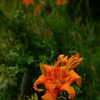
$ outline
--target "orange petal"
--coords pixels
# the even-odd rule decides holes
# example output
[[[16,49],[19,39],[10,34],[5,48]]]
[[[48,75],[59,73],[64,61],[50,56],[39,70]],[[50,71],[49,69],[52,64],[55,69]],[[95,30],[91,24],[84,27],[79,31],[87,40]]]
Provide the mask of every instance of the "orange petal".
[[[65,71],[66,67],[67,66],[61,66],[60,69],[60,76],[62,80],[62,82],[64,78],[69,77],[72,73],[69,72],[71,71]]]
[[[76,84],[81,84],[81,77],[73,70],[72,70],[69,72],[71,75],[68,77],[67,82],[69,82],[70,86],[76,79]],[[73,74],[71,74],[71,73],[72,73]]]
[[[30,0],[23,0],[24,3],[26,7],[27,7],[32,4],[32,1]]]
[[[64,65],[66,66],[68,59],[67,61],[68,57],[69,56],[66,56],[61,60]]]
[[[63,84],[60,89],[62,91],[66,91],[70,96],[69,100],[70,98],[73,99],[74,98],[76,93],[73,87],[71,86],[70,85],[68,82],[64,84]]]
[[[66,67],[68,56],[63,57],[65,56],[62,54],[63,55],[59,55],[58,60],[56,63],[56,66],[58,64],[59,66],[59,63],[63,63]]]
[[[69,82],[70,86],[76,79],[76,84],[81,84],[81,77],[72,69],[71,71],[67,71],[63,74],[62,83],[63,84],[67,82]]]
[[[79,53],[78,53],[74,56],[77,57],[79,58]]]
[[[54,97],[49,90],[47,90],[45,96],[44,94],[41,98],[44,100],[56,100],[57,96],[56,92],[55,94],[54,92]]]
[[[67,62],[66,70],[68,69],[71,70],[69,69],[74,69],[83,61],[83,57],[79,58],[79,54],[75,54],[77,55],[71,57]]]
[[[47,77],[50,77],[51,75],[51,66],[49,65],[43,64],[43,66],[47,74]]]
[[[61,73],[62,71],[63,77],[64,78],[68,77],[73,74],[73,72],[71,71],[65,71],[66,67],[67,66],[64,66],[60,67],[60,69]]]
[[[60,91],[59,90],[61,86],[61,83],[56,84],[52,82],[46,82],[45,84],[45,88],[49,90],[52,94],[52,96],[54,91],[57,95]]]
[[[80,58],[73,62],[72,67],[71,65],[71,69],[75,69],[76,67],[80,65],[80,64],[83,60],[83,57]]]
[[[57,0],[57,5],[60,5],[58,6],[63,5],[63,1],[65,0]]]
[[[56,100],[57,96],[58,93],[59,95],[60,91],[61,83],[57,84],[51,83],[53,82],[46,82],[45,87],[49,92],[50,95],[52,99],[51,98],[50,100]],[[49,99],[48,97],[47,96],[48,99],[46,100],[49,100]]]
[[[38,89],[37,85],[41,84],[45,85],[46,81],[46,79],[45,75],[41,75],[33,85],[35,85],[33,87],[34,89],[39,91],[43,91],[43,89]]]
[[[51,77],[51,72],[55,67],[56,66],[52,66],[44,64],[43,65],[43,66],[46,72],[47,76],[47,77]]]
[[[63,53],[61,56],[60,54],[58,58],[60,58],[60,60],[65,57],[64,56]]]
[[[41,5],[38,5],[36,8],[37,11],[41,13]]]

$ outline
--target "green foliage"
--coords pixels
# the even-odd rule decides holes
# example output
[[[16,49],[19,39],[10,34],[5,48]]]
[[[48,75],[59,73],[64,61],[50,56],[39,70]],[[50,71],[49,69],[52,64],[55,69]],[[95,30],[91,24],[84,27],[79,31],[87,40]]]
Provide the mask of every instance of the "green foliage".
[[[28,74],[32,77],[33,83],[37,79],[40,74],[41,74],[39,66],[39,63],[44,62],[42,63],[53,65],[57,58],[59,54],[62,54],[70,56],[79,53],[81,57],[85,58],[84,59],[81,65],[75,70],[82,78],[82,85],[77,87],[74,83],[73,85],[76,90],[76,96],[73,100],[100,100],[100,85],[99,87],[100,79],[100,69],[99,65],[100,57],[100,23],[99,19],[95,21],[93,18],[92,14],[91,5],[89,5],[90,0],[80,0],[80,2],[75,1],[69,1],[69,3],[64,5],[59,6],[56,4],[56,0],[45,0],[45,2],[44,2],[40,0],[34,0],[35,2],[34,4],[27,7],[23,4],[23,1],[17,2],[16,0],[13,2],[9,0],[8,1],[2,0],[1,4],[0,5],[0,100],[18,100],[18,97],[21,91],[21,86],[23,74],[25,71],[25,69],[28,69]],[[37,5],[41,5],[41,13],[38,12],[36,15],[33,15],[34,11],[33,9],[36,9]],[[30,90],[33,93],[29,94],[34,94],[34,100],[40,100],[40,96],[38,92],[37,93]]]
[[[19,93],[20,89],[20,84],[21,81],[19,80],[23,77],[19,75],[23,74],[22,73],[23,71],[24,70],[18,67],[20,66],[15,65],[17,66],[6,66],[6,64],[2,64],[1,66],[0,64],[0,100],[4,100],[8,99],[9,100],[14,98],[15,95],[15,100],[17,100],[17,95],[15,94]],[[19,89],[16,88],[18,88],[19,86]]]

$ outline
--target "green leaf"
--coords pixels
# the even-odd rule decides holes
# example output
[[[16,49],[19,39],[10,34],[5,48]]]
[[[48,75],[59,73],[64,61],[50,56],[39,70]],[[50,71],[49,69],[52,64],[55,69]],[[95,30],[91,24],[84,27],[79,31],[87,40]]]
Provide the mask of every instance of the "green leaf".
[[[41,63],[40,64],[40,69],[43,75],[44,74],[46,77],[47,75],[46,71]]]
[[[34,96],[34,100],[38,100],[38,96],[35,91]]]
[[[30,65],[33,61],[33,56],[30,56],[27,60],[28,65]]]
[[[5,80],[3,76],[1,76],[0,79],[0,89],[2,89],[6,87],[8,82],[6,78]]]

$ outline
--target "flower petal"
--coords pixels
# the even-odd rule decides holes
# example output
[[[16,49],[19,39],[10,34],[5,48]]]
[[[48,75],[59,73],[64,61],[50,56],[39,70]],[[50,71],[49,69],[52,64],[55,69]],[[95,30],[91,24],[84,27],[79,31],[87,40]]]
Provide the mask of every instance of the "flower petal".
[[[61,91],[59,90],[61,86],[61,83],[56,84],[51,82],[46,82],[45,87],[45,88],[49,90],[52,94],[52,96],[54,92],[57,94]]]
[[[44,64],[43,65],[43,66],[45,70],[47,75],[45,76],[50,77],[51,77],[51,72],[55,67],[56,66],[52,66]]]
[[[53,96],[49,90],[47,90],[45,96],[44,94],[41,98],[44,100],[56,100],[57,94],[56,93],[52,93],[54,94]]]
[[[46,79],[45,75],[41,75],[33,85],[35,85],[33,87],[34,89],[39,91],[43,91],[45,89],[38,89],[37,85],[41,84],[45,85],[46,81]]]
[[[67,91],[70,96],[69,100],[70,99],[73,99],[74,98],[76,93],[73,87],[71,86],[70,85],[68,82],[64,84],[63,84],[60,89],[62,91]]]
[[[68,57],[69,56],[65,56],[61,61],[66,67],[68,61],[68,59],[67,61]]]
[[[59,55],[58,60],[60,59],[60,61],[63,57],[64,59],[64,54],[60,54],[62,55]]]
[[[79,54],[75,54],[77,55],[73,56],[69,59],[68,60],[66,67],[66,71],[68,69],[71,70],[69,69],[74,69],[83,61],[83,57],[79,58]]]
[[[50,97],[50,100],[56,100],[57,97],[57,94],[59,94],[60,92],[61,83],[58,84],[55,84],[51,82],[46,82],[45,87],[48,90],[45,96],[45,98],[48,98],[43,100],[49,100],[49,97]],[[47,93],[49,93],[49,95],[47,96]],[[50,95],[50,96],[49,95]],[[46,96],[47,96],[47,97]]]
[[[81,84],[81,78],[73,69],[69,72],[72,73],[68,78],[67,82],[69,82],[70,86],[76,79],[76,84]]]
[[[65,71],[66,67],[67,66],[63,66],[59,68],[61,69],[60,70],[63,75],[63,79],[64,78],[68,77],[74,73],[73,71],[67,71],[69,70]]]

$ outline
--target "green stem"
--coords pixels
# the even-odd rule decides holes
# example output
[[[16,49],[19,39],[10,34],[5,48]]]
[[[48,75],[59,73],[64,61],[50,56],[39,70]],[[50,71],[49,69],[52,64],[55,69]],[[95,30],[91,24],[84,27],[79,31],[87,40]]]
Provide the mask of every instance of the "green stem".
[[[66,98],[62,96],[59,96],[58,99],[59,100],[62,98],[65,100],[66,100]]]

